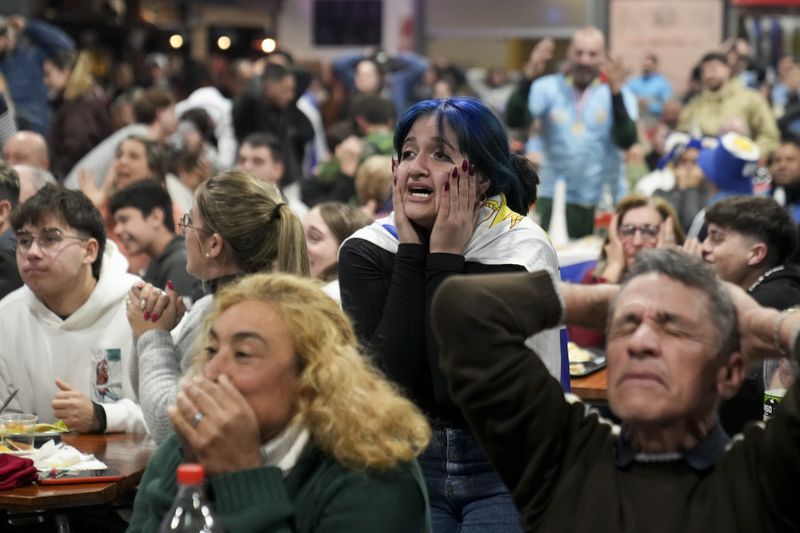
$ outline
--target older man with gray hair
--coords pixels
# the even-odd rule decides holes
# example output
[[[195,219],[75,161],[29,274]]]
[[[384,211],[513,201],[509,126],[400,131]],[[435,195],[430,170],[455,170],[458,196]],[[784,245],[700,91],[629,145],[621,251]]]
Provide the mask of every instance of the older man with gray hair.
[[[761,307],[739,287],[721,284],[703,260],[673,249],[643,251],[621,286],[582,286],[557,283],[547,271],[451,278],[444,282],[432,302],[433,329],[440,346],[440,362],[455,402],[461,409],[491,461],[511,491],[527,531],[733,532],[796,531],[800,522],[800,508],[797,504],[797,481],[800,476],[800,382],[792,385],[776,415],[766,424],[748,425],[742,435],[730,441],[716,418],[720,400],[731,397],[741,385],[748,362],[776,355],[797,363],[800,314]],[[573,395],[564,395],[539,358],[524,345],[526,337],[563,322],[598,327],[607,319],[608,403],[623,424],[615,426],[587,409]]]

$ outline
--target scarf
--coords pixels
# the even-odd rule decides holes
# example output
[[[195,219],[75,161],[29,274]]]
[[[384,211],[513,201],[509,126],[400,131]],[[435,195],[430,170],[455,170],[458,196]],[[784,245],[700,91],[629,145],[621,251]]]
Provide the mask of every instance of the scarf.
[[[487,265],[498,265],[511,264],[521,266],[530,272],[545,269],[558,278],[559,265],[555,250],[546,232],[529,218],[509,209],[504,194],[499,194],[484,201],[479,213],[475,229],[463,252],[466,261]],[[524,344],[536,352],[547,367],[550,374],[560,381],[562,363],[567,357],[565,349],[561,342],[559,328],[553,328],[529,337]],[[373,224],[359,230],[341,244],[350,239],[362,239],[392,254],[397,254],[399,242],[393,211],[389,216],[376,220]]]

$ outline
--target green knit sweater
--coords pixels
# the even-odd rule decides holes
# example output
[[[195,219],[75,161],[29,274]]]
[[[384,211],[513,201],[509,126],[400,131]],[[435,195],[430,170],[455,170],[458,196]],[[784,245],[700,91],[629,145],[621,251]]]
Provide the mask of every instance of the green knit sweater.
[[[417,462],[399,465],[385,472],[350,470],[310,443],[285,479],[278,467],[264,467],[209,477],[206,482],[206,492],[215,513],[227,532],[242,533],[251,532],[374,532],[430,532],[427,495]],[[170,508],[177,493],[176,470],[183,459],[178,438],[173,434],[161,445],[152,458],[140,484],[129,532],[154,532]]]

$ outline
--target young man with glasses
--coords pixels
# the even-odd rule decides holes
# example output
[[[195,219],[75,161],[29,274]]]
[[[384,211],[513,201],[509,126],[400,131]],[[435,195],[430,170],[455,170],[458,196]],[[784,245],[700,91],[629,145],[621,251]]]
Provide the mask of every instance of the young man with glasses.
[[[15,211],[11,220],[17,243],[16,257],[20,275],[25,285],[8,295],[0,304],[0,396],[5,398],[15,389],[20,390],[8,407],[8,411],[37,414],[40,422],[52,423],[61,418],[72,429],[79,432],[145,432],[146,428],[141,410],[137,402],[135,376],[132,372],[133,337],[126,315],[125,298],[132,285],[141,280],[127,273],[127,262],[111,243],[107,246],[103,221],[100,214],[83,193],[48,185]]]
[[[155,286],[164,289],[170,281],[174,289],[180,296],[192,300],[199,299],[203,294],[199,281],[186,272],[186,249],[183,236],[176,235],[174,230],[173,205],[169,194],[165,188],[153,180],[145,180],[128,186],[116,192],[109,200],[109,210],[114,221],[114,231],[129,255],[144,253],[149,259],[149,265],[142,275],[143,280]]]

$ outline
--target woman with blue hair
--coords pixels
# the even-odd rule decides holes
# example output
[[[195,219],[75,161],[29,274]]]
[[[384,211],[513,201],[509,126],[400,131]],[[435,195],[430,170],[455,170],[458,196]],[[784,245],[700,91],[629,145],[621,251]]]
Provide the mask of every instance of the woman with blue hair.
[[[507,136],[498,118],[480,101],[466,97],[423,101],[411,107],[399,121],[393,138],[398,160],[393,161],[393,213],[358,231],[342,244],[339,258],[342,305],[354,321],[357,334],[384,372],[426,413],[433,428],[431,444],[419,458],[430,498],[434,532],[467,531],[520,531],[519,518],[505,484],[492,469],[458,408],[452,402],[437,360],[439,350],[427,320],[430,303],[437,287],[451,275],[546,269],[557,272],[556,254],[544,231],[525,215],[536,197],[537,175],[528,160],[510,154]],[[552,330],[532,339],[554,376],[559,376],[560,354],[557,330]]]

